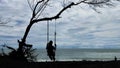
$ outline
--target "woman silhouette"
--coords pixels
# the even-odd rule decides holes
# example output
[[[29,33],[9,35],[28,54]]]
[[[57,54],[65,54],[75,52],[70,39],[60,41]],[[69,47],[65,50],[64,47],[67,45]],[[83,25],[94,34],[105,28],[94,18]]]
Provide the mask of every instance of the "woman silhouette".
[[[47,53],[47,54],[51,60],[55,61],[55,53],[56,47],[55,46],[57,45],[53,46],[53,41],[52,40],[48,42],[46,47]]]

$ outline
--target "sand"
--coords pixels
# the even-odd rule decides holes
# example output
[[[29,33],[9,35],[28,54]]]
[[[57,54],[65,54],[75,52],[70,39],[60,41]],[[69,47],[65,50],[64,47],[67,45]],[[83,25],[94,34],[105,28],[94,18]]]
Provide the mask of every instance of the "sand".
[[[120,68],[120,61],[63,61],[49,62],[27,62],[17,61],[13,60],[15,61],[11,60],[2,60],[1,58],[0,63],[0,68]]]

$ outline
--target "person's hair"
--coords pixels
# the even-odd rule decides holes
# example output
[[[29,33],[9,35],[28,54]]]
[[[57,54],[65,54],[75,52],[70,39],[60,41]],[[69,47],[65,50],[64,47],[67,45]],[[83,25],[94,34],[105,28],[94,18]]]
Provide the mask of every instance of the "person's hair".
[[[51,39],[49,43],[53,43],[53,41]]]

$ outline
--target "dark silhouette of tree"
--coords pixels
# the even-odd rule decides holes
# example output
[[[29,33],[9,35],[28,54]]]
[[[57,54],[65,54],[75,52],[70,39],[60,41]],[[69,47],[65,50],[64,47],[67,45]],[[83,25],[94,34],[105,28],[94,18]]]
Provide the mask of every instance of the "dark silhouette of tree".
[[[70,2],[66,4],[64,2],[64,5],[62,9],[57,12],[56,13],[55,15],[51,16],[44,17],[41,15],[44,11],[46,8],[47,7],[49,7],[49,2],[52,0],[27,0],[30,8],[32,11],[32,16],[28,25],[23,36],[21,40],[18,40],[19,46],[17,50],[18,55],[20,58],[24,58],[25,56],[24,51],[28,50],[27,49],[27,48],[31,48],[33,46],[31,45],[26,44],[26,39],[30,30],[33,25],[34,24],[39,22],[52,20],[61,18],[61,14],[69,8],[73,7],[71,6],[76,6],[83,3],[86,4],[87,4],[93,9],[96,11],[96,8],[94,7],[103,7],[104,5],[111,6],[113,5],[111,0],[78,0],[78,2],[70,1]],[[115,0],[118,1],[120,0]],[[53,10],[55,9],[50,9]]]
[[[23,53],[25,56],[21,58],[21,56],[20,58],[16,49],[5,44],[2,45],[1,44],[0,46],[2,46],[0,56],[0,58],[3,57],[6,59],[6,58],[9,59],[17,60],[21,61],[32,62],[36,62],[37,60],[37,54],[35,54],[36,49],[28,48],[27,47],[25,51],[23,51]],[[4,51],[5,49],[3,48],[6,48],[10,50],[10,52],[6,52]]]

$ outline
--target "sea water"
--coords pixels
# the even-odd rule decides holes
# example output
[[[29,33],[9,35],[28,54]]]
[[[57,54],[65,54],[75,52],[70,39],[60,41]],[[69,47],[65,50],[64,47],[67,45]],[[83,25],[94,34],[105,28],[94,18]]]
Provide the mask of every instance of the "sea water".
[[[119,61],[120,59],[120,49],[57,49],[56,52],[56,61],[82,61],[83,60],[90,61],[88,60],[93,61],[97,61],[95,60],[100,61],[109,61],[114,60],[114,59],[116,56]],[[47,55],[46,49],[37,49],[35,52],[35,54],[38,54],[37,59],[38,62],[50,61],[49,57]],[[5,53],[9,52],[9,50],[7,49],[5,49]],[[0,53],[2,53],[2,52],[0,49]]]
[[[97,61],[95,60],[100,61],[109,61],[114,60],[115,56],[116,56],[119,61],[120,57],[120,49],[57,49],[56,52],[56,61],[80,61],[84,60],[89,61],[87,60],[93,61]],[[36,54],[40,54],[37,56],[37,60],[41,62],[42,61],[50,61],[49,57],[47,55],[46,49],[37,49]]]

